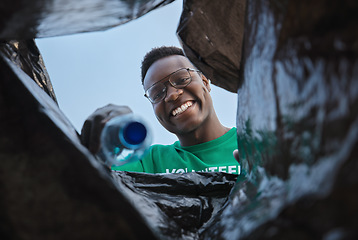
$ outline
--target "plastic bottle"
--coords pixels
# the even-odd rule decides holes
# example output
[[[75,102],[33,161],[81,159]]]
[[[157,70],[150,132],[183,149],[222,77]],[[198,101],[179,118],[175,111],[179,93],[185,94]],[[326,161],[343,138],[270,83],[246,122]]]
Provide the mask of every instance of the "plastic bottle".
[[[120,166],[130,162],[137,161],[141,159],[152,143],[152,134],[148,125],[141,117],[133,114],[125,114],[114,118],[107,122],[101,134],[101,149],[100,154],[107,166]]]

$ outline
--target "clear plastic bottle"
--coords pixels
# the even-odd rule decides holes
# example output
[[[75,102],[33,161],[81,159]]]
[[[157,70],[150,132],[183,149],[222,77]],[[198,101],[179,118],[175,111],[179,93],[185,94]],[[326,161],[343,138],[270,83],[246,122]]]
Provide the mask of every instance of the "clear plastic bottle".
[[[134,114],[125,114],[114,118],[107,122],[101,134],[101,148],[100,152],[101,158],[104,158],[105,164],[110,167],[113,166],[120,166],[130,162],[137,161],[141,159],[152,143],[152,134],[148,125],[142,118]]]

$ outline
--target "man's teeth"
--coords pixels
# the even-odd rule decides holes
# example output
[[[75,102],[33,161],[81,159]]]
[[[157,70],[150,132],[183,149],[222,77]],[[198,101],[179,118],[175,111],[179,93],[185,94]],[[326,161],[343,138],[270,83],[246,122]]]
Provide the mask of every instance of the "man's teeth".
[[[175,109],[172,111],[172,115],[175,116],[182,113],[187,110],[191,105],[192,107],[192,102],[187,102],[185,103],[179,107]]]

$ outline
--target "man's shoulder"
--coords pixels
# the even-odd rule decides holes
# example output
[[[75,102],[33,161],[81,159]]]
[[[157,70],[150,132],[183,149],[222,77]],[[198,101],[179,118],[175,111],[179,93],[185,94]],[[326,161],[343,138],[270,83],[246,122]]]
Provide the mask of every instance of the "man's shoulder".
[[[166,145],[164,144],[155,144],[150,147],[150,151],[153,152],[160,151],[164,151],[172,149],[174,149],[177,144],[177,142],[174,142],[176,143]]]

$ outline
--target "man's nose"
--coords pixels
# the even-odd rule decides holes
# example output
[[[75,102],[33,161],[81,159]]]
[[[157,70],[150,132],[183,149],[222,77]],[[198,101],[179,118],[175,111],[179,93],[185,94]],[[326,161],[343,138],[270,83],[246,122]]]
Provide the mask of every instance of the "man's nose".
[[[174,101],[178,99],[181,94],[182,96],[183,90],[184,89],[177,89],[170,85],[168,85],[167,88],[167,92],[165,100],[167,102]]]

